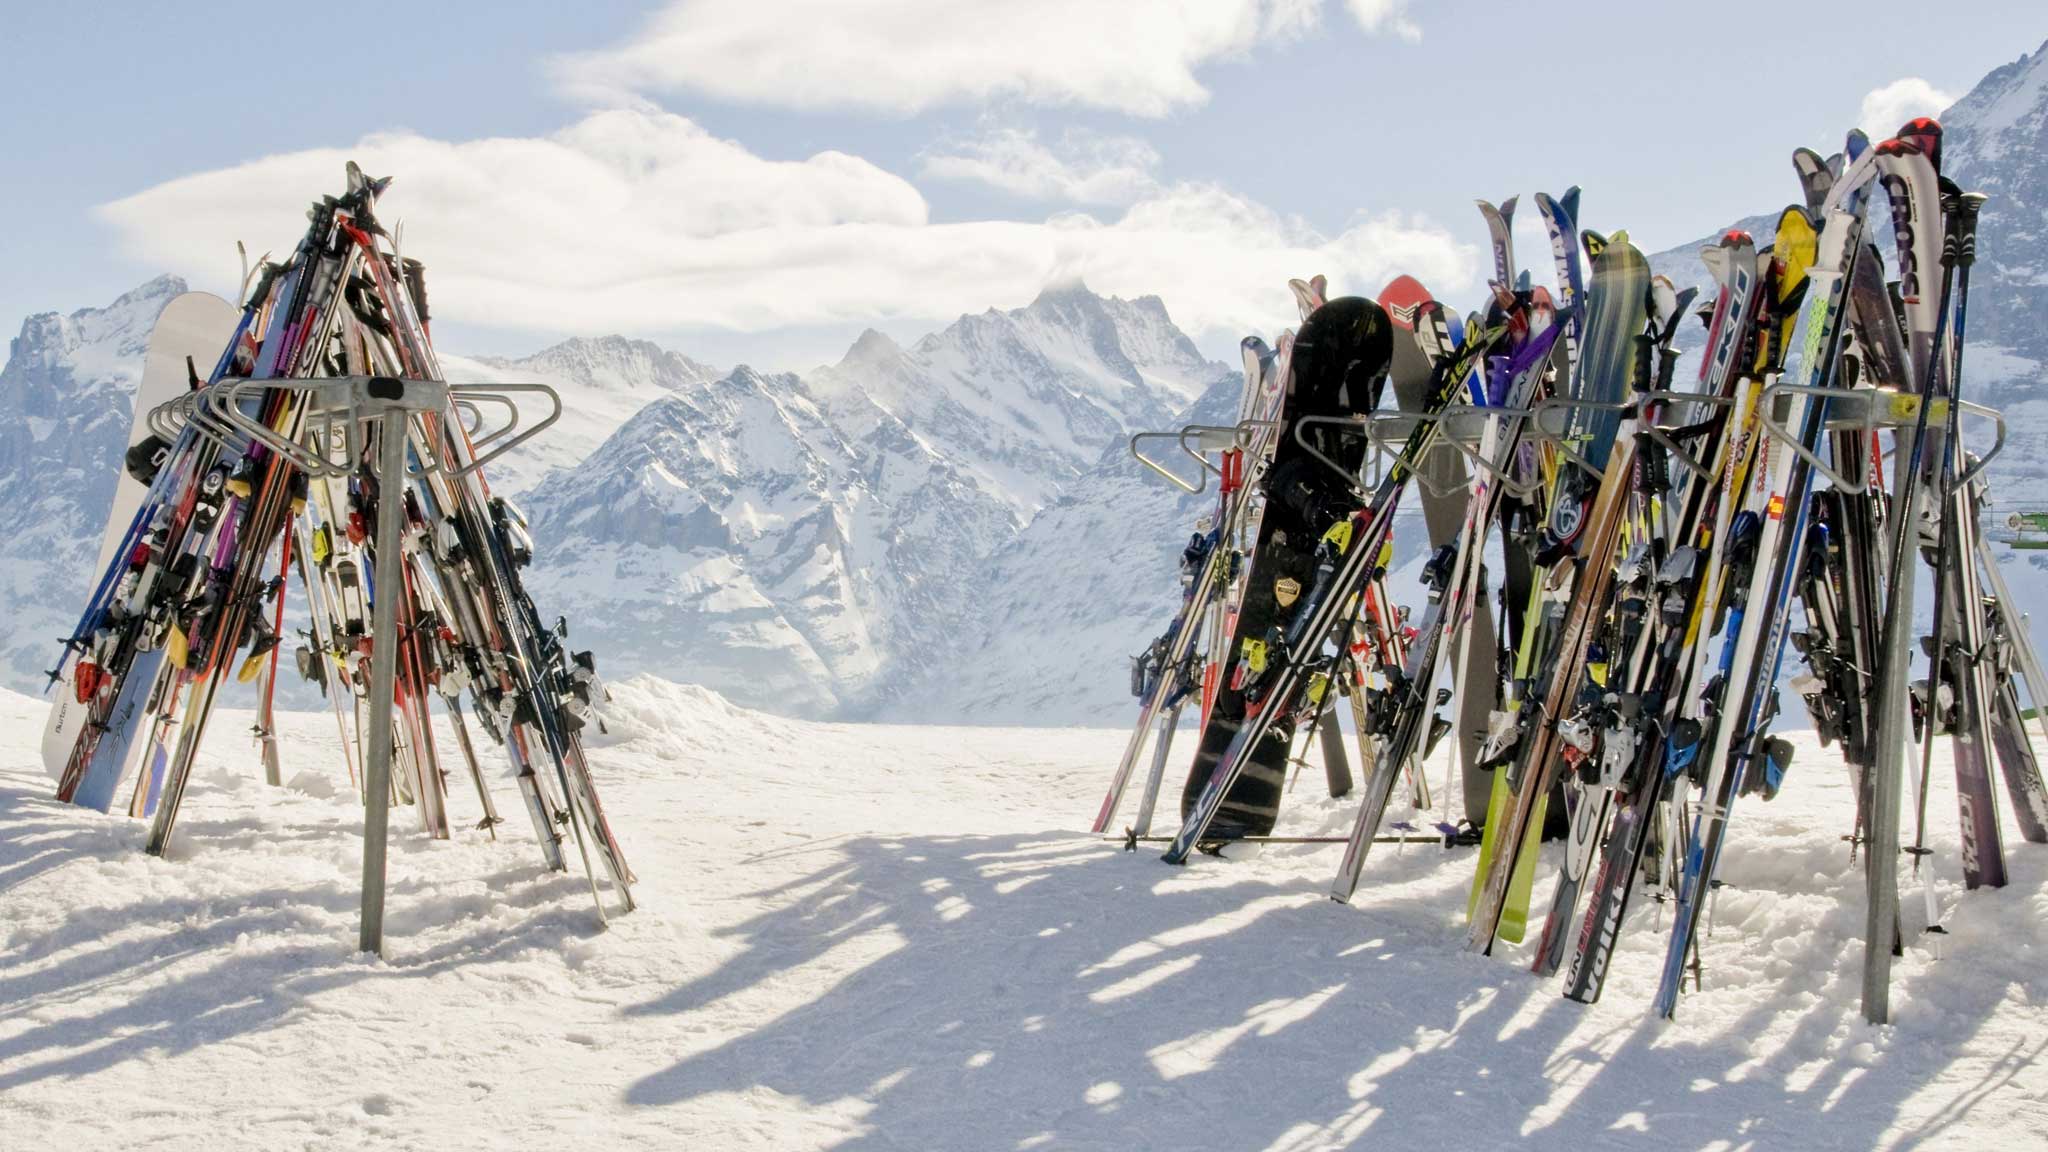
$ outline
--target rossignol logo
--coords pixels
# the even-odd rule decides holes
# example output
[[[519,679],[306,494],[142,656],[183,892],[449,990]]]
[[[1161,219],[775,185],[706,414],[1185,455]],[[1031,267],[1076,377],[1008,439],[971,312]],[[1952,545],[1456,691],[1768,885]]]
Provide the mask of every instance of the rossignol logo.
[[[1421,307],[1421,302],[1409,305],[1390,304],[1387,309],[1392,319],[1400,326],[1410,328],[1414,327],[1416,319]]]
[[[1899,290],[1905,303],[1918,304],[1921,287],[1915,249],[1917,204],[1913,197],[1910,182],[1895,173],[1882,176],[1881,182],[1891,202],[1897,253]]]

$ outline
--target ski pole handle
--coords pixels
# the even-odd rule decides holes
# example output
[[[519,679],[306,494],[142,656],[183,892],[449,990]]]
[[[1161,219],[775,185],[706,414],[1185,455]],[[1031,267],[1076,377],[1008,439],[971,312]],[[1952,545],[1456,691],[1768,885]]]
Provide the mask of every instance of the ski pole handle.
[[[1975,263],[1977,230],[1981,209],[1989,197],[1979,191],[1958,194],[1949,210],[1952,223],[1949,241],[1954,245],[1953,260],[1958,267],[1967,268]]]

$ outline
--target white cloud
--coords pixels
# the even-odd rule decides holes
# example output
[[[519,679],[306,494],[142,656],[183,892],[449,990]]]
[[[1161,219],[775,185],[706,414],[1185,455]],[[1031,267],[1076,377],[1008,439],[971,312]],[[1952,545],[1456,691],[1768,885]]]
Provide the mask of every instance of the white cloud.
[[[1909,120],[1921,116],[1935,116],[1946,110],[1959,97],[1936,88],[1926,80],[1916,77],[1906,77],[1874,90],[1864,96],[1859,113],[1859,126],[1876,141],[1890,136]]]
[[[766,160],[675,115],[615,109],[593,115],[549,138],[443,142],[412,135],[374,136],[353,147],[282,154],[161,184],[99,209],[128,253],[202,281],[233,288],[235,239],[282,251],[303,229],[303,207],[315,194],[338,188],[345,158],[358,159],[371,174],[397,177],[379,212],[387,224],[404,221],[406,253],[428,261],[436,316],[486,328],[556,332],[672,332],[696,327],[758,332],[798,325],[947,317],[992,304],[1022,303],[1051,280],[1080,275],[1098,291],[1127,295],[1157,293],[1190,331],[1250,332],[1290,319],[1284,280],[1323,271],[1340,290],[1371,292],[1394,273],[1408,270],[1445,290],[1471,286],[1476,254],[1437,228],[1391,216],[1362,219],[1330,237],[1231,192],[1204,184],[1154,188],[1112,220],[1075,212],[1039,220],[931,224],[924,200],[910,184],[856,157],[830,151],[798,162]]]
[[[1407,14],[1408,0],[1346,0],[1346,6],[1359,26],[1369,33],[1384,33],[1394,35],[1408,42],[1419,42],[1422,37],[1422,30]]]
[[[929,178],[978,182],[1022,197],[1089,204],[1126,204],[1157,189],[1154,173],[1161,159],[1155,149],[1139,139],[1071,130],[1062,136],[1056,149],[1041,142],[1034,131],[998,127],[977,136],[944,140],[924,155],[921,174]]]
[[[1093,106],[1154,118],[1207,99],[1196,67],[1267,41],[1297,35],[1318,23],[1325,0],[839,0],[672,0],[633,37],[609,49],[560,57],[552,64],[556,80],[572,98],[632,105],[652,93],[687,91],[726,101],[813,110],[859,110],[909,114],[948,104],[1014,98],[1038,104]]]

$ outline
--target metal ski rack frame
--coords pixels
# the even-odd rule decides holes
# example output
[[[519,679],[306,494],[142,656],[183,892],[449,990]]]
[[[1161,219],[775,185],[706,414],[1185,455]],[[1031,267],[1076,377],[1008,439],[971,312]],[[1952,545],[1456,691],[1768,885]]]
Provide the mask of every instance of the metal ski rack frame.
[[[1544,428],[1542,417],[1549,412],[1594,412],[1637,413],[1647,404],[1697,404],[1725,407],[1733,403],[1729,398],[1670,391],[1643,391],[1626,401],[1610,402],[1548,397],[1527,408],[1459,403],[1432,413],[1380,412],[1354,416],[1307,416],[1297,420],[1294,434],[1298,446],[1327,468],[1359,487],[1361,479],[1309,443],[1302,434],[1308,426],[1325,426],[1358,429],[1381,457],[1398,458],[1405,449],[1404,441],[1419,425],[1434,424],[1438,432],[1423,450],[1425,456],[1449,446],[1493,478],[1507,492],[1524,499],[1542,488],[1542,481],[1521,481],[1478,451],[1485,424],[1509,418],[1529,419],[1529,433],[1538,441],[1553,446],[1562,458],[1597,477],[1602,472],[1570,445],[1571,433]],[[1671,450],[1682,466],[1702,476],[1708,473],[1662,428],[1650,425],[1641,431]],[[1429,482],[1418,458],[1410,479],[1434,494],[1443,495],[1465,490],[1463,483],[1440,487]],[[1456,421],[1477,418],[1480,422],[1469,436],[1458,428]]]
[[[453,386],[441,381],[375,376],[319,378],[230,378],[158,406],[148,416],[150,428],[162,435],[189,421],[197,432],[224,445],[259,443],[314,479],[349,476],[372,427],[378,432],[378,450],[371,463],[380,484],[390,477],[403,481],[438,473],[453,479],[469,474],[540,433],[561,417],[561,396],[547,385],[531,383]],[[401,539],[405,501],[380,492],[376,526],[369,719],[363,733],[365,821],[359,951],[382,954],[390,793],[398,646],[390,640],[397,632],[398,589],[403,588]],[[410,437],[413,415],[446,411],[451,405],[477,422],[465,428],[479,452],[469,463],[453,467]],[[310,408],[299,439],[287,437],[242,412],[240,401],[272,388],[304,393]],[[548,416],[521,431],[521,414],[512,394],[540,395],[550,403]],[[506,411],[505,424],[485,430],[480,404],[497,404]],[[420,469],[410,470],[407,447],[417,448]]]
[[[1939,397],[1930,401],[1917,394],[1890,388],[1846,389],[1778,383],[1763,389],[1758,406],[1758,423],[1770,438],[1788,447],[1839,490],[1851,495],[1866,493],[1874,482],[1872,476],[1859,483],[1837,472],[1830,463],[1800,442],[1797,433],[1780,425],[1770,414],[1778,399],[1800,394],[1821,400],[1831,409],[1837,406],[1861,409],[1859,416],[1825,420],[1826,431],[1858,431],[1866,437],[1881,429],[1897,429],[1914,425],[1923,404],[1929,405],[1929,422],[1946,417],[1952,405],[1958,413],[1992,420],[1996,437],[1990,449],[1978,457],[1938,495],[1944,500],[1976,479],[2007,444],[2007,423],[2000,410],[1968,401]]]
[[[1280,422],[1248,419],[1235,425],[1213,425],[1189,424],[1176,431],[1151,431],[1132,434],[1129,443],[1131,454],[1142,464],[1190,495],[1206,492],[1208,476],[1212,473],[1221,479],[1225,474],[1224,468],[1209,460],[1208,454],[1250,448],[1260,431],[1277,429]],[[1191,484],[1161,462],[1147,455],[1141,447],[1147,440],[1172,439],[1184,454],[1194,459],[1202,469],[1200,480]]]
[[[2005,446],[2008,426],[2000,410],[1950,397],[1931,397],[1892,388],[1846,389],[1778,383],[1765,387],[1758,399],[1758,423],[1766,436],[1792,450],[1817,473],[1842,492],[1853,495],[1870,491],[1875,482],[1874,474],[1859,482],[1846,477],[1771,416],[1779,398],[1802,396],[1821,401],[1823,426],[1833,431],[1856,431],[1865,441],[1881,428],[1902,432],[1921,423],[1924,407],[1927,425],[1952,413],[1991,419],[1995,429],[1994,445],[1929,498],[1947,500],[1976,479]],[[1891,801],[1874,800],[1863,831],[1867,841],[1864,853],[1872,894],[1865,941],[1866,959],[1862,991],[1865,1018],[1876,1024],[1889,1021],[1890,952],[1898,930],[1896,915],[1880,916],[1876,886],[1895,893],[1901,821],[1894,791]],[[1910,663],[1901,662],[1897,670],[1879,669],[1874,675],[1881,724],[1875,738],[1873,776],[1897,781],[1905,769],[1905,711],[1908,706]],[[1895,509],[1897,534],[1915,531],[1912,509]],[[1910,612],[1887,626],[1910,629]],[[1837,406],[1857,410],[1854,415],[1833,416]],[[1887,573],[1886,587],[1903,578],[1900,572]],[[1873,789],[1874,797],[1887,795],[1886,789]],[[1909,566],[1914,554],[1903,553]],[[1926,739],[1933,740],[1932,723]]]
[[[1133,457],[1189,495],[1205,492],[1211,472],[1227,484],[1233,481],[1228,471],[1208,460],[1208,452],[1246,452],[1259,448],[1262,436],[1269,436],[1281,426],[1279,421],[1248,419],[1233,425],[1187,424],[1177,431],[1140,432],[1130,437],[1129,446]],[[1090,831],[1101,834],[1114,816],[1154,721],[1158,720],[1157,744],[1133,825],[1141,835],[1148,831],[1180,709],[1164,711],[1174,684],[1164,673],[1145,704]],[[1217,587],[1217,565],[1212,558],[1200,575],[1166,653],[1165,669],[1177,668],[1192,648],[1208,603],[1223,590]],[[1142,450],[1146,441],[1170,439],[1203,467],[1198,480],[1191,483]],[[1249,498],[1241,493],[1226,513],[1226,533]],[[1251,478],[1241,473],[1234,478],[1241,492],[1249,487]]]

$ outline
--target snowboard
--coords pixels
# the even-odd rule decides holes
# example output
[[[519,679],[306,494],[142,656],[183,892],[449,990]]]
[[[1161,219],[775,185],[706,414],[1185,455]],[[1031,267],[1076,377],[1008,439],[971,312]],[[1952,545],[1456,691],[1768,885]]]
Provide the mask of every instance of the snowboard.
[[[1228,666],[1203,732],[1182,796],[1183,821],[1194,811],[1209,780],[1237,734],[1261,703],[1246,692],[1270,681],[1266,672],[1286,658],[1285,634],[1297,615],[1314,603],[1318,575],[1333,576],[1339,559],[1323,545],[1326,535],[1347,529],[1359,499],[1344,480],[1313,458],[1296,438],[1297,423],[1305,417],[1369,413],[1376,406],[1393,352],[1393,325],[1379,304],[1349,296],[1323,304],[1305,322],[1295,338],[1277,445],[1261,486],[1265,503],[1236,622],[1224,654]],[[1269,834],[1276,821],[1295,724],[1293,714],[1276,720],[1251,754],[1217,810],[1202,844]],[[1313,426],[1309,439],[1321,441],[1318,449],[1355,473],[1364,460],[1365,437]],[[1314,658],[1315,652],[1292,652],[1295,659]]]
[[[146,421],[151,409],[189,390],[188,355],[203,377],[211,371],[237,329],[241,312],[226,300],[206,292],[187,292],[171,300],[159,315],[148,342],[142,373],[135,394],[129,446],[137,445],[150,435]],[[73,684],[74,660],[67,658],[54,685],[54,701],[41,746],[45,767],[53,778],[61,778],[88,708],[78,702]],[[149,488],[126,471],[125,460],[116,460],[117,483],[94,572],[106,573],[145,499]]]

